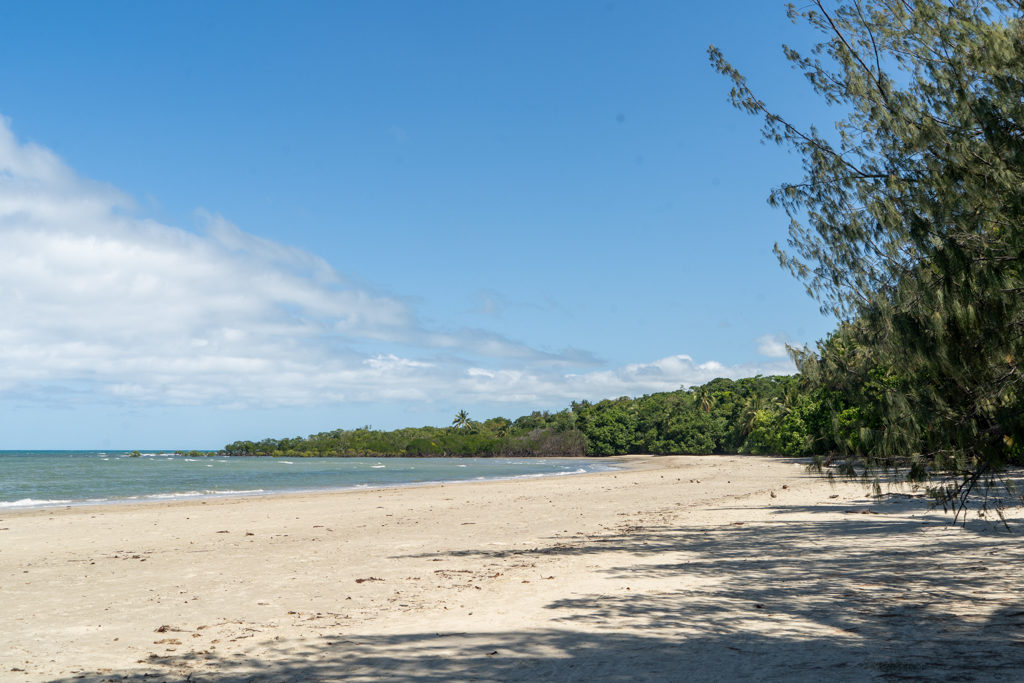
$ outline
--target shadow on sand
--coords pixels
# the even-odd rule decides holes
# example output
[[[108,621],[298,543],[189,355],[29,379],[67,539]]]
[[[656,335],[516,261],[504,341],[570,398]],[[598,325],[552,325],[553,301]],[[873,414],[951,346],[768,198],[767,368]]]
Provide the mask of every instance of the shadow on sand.
[[[922,501],[896,497],[861,507],[775,508],[784,512],[822,513],[759,523],[734,523],[703,529],[672,524],[628,525],[604,535],[571,542],[556,538],[543,547],[518,551],[470,550],[438,557],[477,557],[494,561],[525,556],[599,554],[612,560],[605,574],[635,588],[602,595],[574,595],[546,605],[552,627],[524,632],[423,633],[382,636],[339,632],[296,641],[271,641],[245,655],[192,654],[155,660],[144,670],[82,674],[65,680],[112,681],[118,680],[213,681],[220,683],[353,680],[378,681],[852,681],[1024,681],[1024,542],[985,523],[955,529],[887,513],[925,505]]]

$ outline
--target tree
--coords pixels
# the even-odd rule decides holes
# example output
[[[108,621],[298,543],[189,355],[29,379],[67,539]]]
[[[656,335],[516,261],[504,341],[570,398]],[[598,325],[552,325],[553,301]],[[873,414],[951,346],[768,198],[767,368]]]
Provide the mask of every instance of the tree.
[[[733,81],[732,100],[737,107],[763,118],[765,139],[790,147],[803,157],[804,178],[772,190],[769,200],[792,218],[787,249],[775,248],[783,266],[804,281],[826,311],[841,320],[841,327],[813,353],[798,354],[798,366],[814,387],[844,398],[835,415],[856,407],[850,383],[869,385],[878,411],[836,455],[855,460],[862,473],[897,467],[916,480],[942,473],[950,477],[931,491],[960,513],[978,482],[991,483],[1008,464],[1022,461],[1024,438],[1024,272],[1024,192],[1024,12],[1020,5],[996,0],[851,0],[832,5],[814,0],[801,11],[789,6],[790,18],[804,21],[826,36],[808,56],[786,47],[785,54],[826,102],[846,111],[833,136],[798,129],[756,97],[742,76],[713,46],[709,51],[714,67]]]
[[[466,427],[470,424],[470,420],[467,411],[461,409],[455,416],[453,420],[452,425],[458,429],[462,429]]]
[[[694,389],[694,397],[699,410],[704,413],[710,413],[714,405],[715,398],[710,388],[704,385]]]

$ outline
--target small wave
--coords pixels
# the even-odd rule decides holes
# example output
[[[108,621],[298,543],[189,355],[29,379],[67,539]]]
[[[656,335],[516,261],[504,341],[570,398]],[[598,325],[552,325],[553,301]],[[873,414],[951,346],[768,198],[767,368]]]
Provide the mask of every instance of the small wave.
[[[570,471],[560,471],[522,474],[518,475],[514,475],[508,478],[514,479],[541,478],[555,476],[568,476],[582,474],[593,473],[606,470],[580,468]],[[610,468],[606,471],[611,471],[616,468]]]
[[[382,469],[388,467],[385,465],[372,465],[371,468],[374,469]]]
[[[283,464],[287,464],[291,465],[295,463],[292,461],[287,461],[279,460],[278,462],[282,463]]]
[[[65,504],[73,502],[67,499],[51,499],[45,500],[26,498],[15,501],[0,501],[0,509],[11,508],[43,506]]]
[[[192,498],[216,495],[220,496],[231,495],[237,495],[256,494],[266,492],[262,489],[256,489],[252,490],[212,490],[194,491],[152,494],[144,496],[138,496],[137,499],[155,499],[159,500],[183,498]]]
[[[141,496],[134,496],[126,499],[144,500],[147,499],[159,499],[157,500],[180,498],[195,497],[205,495],[204,492],[194,491],[189,492],[166,493],[158,494],[152,494]]]

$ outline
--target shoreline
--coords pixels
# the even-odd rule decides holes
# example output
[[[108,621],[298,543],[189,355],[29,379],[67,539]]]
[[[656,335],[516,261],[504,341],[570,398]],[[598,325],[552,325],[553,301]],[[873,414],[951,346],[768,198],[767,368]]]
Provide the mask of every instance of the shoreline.
[[[1005,680],[1024,665],[1024,578],[998,569],[1024,563],[1022,543],[990,521],[975,519],[958,528],[909,487],[874,500],[860,483],[834,482],[806,473],[802,463],[758,456],[628,456],[629,469],[583,475],[306,494],[0,512],[0,599],[6,607],[0,614],[0,676],[14,681],[148,681],[465,680],[678,680],[683,671],[689,680],[883,680],[906,671],[929,680],[972,674],[972,680]],[[1017,507],[1006,512],[1014,527],[1024,522],[1024,511]]]
[[[593,471],[545,472],[460,479],[448,479],[387,483],[363,483],[315,488],[297,488],[195,491],[169,492],[105,498],[40,500],[29,498],[10,501],[0,501],[0,515],[58,508],[67,508],[133,505],[147,505],[170,502],[208,501],[224,498],[260,498],[283,495],[311,495],[321,493],[339,494],[356,491],[369,491],[382,489],[492,481],[508,481],[549,477],[576,476],[607,471],[616,471],[626,466],[618,462],[624,458],[661,456],[635,456],[626,455],[582,458],[551,456],[531,458],[538,460],[580,460],[596,466],[598,460],[611,463],[607,469],[597,469]],[[169,453],[145,454],[140,457],[190,457]],[[264,458],[281,460],[272,456],[222,456],[233,458]],[[460,456],[456,458],[430,458],[439,460],[474,459],[478,456]],[[482,458],[490,461],[528,459],[524,458]],[[421,460],[429,458],[414,456],[410,459]],[[361,459],[372,460],[387,458],[369,457]]]

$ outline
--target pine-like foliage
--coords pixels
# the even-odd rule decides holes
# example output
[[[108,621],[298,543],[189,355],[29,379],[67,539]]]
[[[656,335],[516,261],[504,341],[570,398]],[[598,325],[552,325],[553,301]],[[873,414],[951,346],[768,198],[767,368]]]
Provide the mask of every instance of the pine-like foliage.
[[[825,36],[809,56],[785,47],[786,57],[804,73],[817,94],[846,113],[833,134],[799,130],[758,100],[742,76],[712,47],[713,66],[733,80],[733,104],[764,119],[766,139],[794,148],[804,160],[804,178],[773,190],[769,202],[785,209],[792,220],[787,248],[775,248],[783,265],[804,281],[826,311],[843,322],[816,352],[797,357],[802,373],[834,400],[833,453],[858,472],[897,467],[919,480],[940,473],[950,477],[933,489],[940,501],[961,509],[978,482],[989,482],[1010,463],[1021,462],[1024,442],[1024,340],[1024,8],[999,0],[856,0],[828,6],[819,0],[802,9],[789,8],[791,19],[805,21]]]

